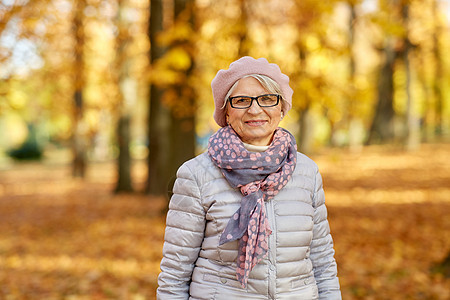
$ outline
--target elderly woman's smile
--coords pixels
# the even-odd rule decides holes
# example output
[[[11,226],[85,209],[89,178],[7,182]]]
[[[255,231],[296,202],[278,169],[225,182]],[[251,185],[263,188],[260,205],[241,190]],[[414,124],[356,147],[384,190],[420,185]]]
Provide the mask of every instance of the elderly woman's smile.
[[[244,122],[250,126],[254,126],[254,127],[258,126],[262,126],[262,125],[266,124],[267,121],[263,120],[248,120],[250,121],[246,121]]]
[[[274,133],[281,119],[281,106],[280,104],[270,107],[261,107],[254,99],[249,108],[241,109],[231,107],[230,103],[227,104],[227,121],[235,131],[244,143],[260,146],[265,146],[270,144]],[[252,77],[247,77],[239,80],[237,85],[230,97],[241,96],[246,96],[255,97],[269,93],[258,81],[258,80]]]

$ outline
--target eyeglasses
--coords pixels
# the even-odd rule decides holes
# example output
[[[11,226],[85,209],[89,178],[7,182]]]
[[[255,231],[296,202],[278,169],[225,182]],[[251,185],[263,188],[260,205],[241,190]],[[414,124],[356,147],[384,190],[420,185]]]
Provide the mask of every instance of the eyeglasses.
[[[255,97],[245,96],[241,96],[229,97],[229,102],[232,108],[241,109],[245,109],[251,107],[253,100],[257,100],[256,101],[260,107],[272,107],[278,105],[280,97],[280,95],[276,94],[264,94],[266,95],[262,95]]]

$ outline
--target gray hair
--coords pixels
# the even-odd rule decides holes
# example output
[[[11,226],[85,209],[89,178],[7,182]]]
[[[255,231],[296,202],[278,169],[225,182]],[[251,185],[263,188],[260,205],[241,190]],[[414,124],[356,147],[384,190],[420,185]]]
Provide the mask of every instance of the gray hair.
[[[227,111],[227,106],[228,100],[230,96],[233,92],[238,84],[239,80],[243,78],[251,77],[256,79],[263,87],[267,91],[272,94],[277,94],[281,96],[282,112],[287,111],[289,106],[287,102],[284,99],[284,98],[283,94],[279,85],[276,81],[269,77],[265,75],[257,74],[252,74],[244,76],[235,82],[231,87],[225,97],[224,105],[223,105],[222,109],[224,109],[224,113],[228,112]]]

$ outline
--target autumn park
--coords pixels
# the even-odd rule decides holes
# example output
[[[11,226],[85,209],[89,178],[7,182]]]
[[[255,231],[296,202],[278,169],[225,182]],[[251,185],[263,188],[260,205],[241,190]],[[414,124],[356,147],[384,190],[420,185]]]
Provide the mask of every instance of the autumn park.
[[[318,164],[322,176],[343,299],[450,299],[450,1],[442,0],[222,0],[0,0],[0,300],[50,300],[155,299],[163,245],[166,213],[177,169],[185,161],[205,151],[209,137],[219,128],[213,119],[214,104],[211,92],[211,81],[219,69],[226,69],[231,62],[242,56],[263,57],[277,64],[288,75],[294,92],[292,109],[280,124],[295,135],[299,149]]]

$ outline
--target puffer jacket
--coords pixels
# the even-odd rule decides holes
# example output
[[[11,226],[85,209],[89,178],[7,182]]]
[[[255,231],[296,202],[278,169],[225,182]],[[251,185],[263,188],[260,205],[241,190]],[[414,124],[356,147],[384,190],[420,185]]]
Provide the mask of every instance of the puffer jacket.
[[[158,280],[157,299],[162,300],[193,299],[323,299],[341,299],[336,263],[334,257],[333,243],[328,222],[321,176],[315,163],[303,154],[297,153],[297,165],[290,180],[277,196],[265,203],[267,215],[272,232],[269,238],[269,254],[250,271],[247,289],[242,289],[236,278],[236,265],[238,241],[230,242],[219,246],[220,236],[233,213],[239,208],[242,197],[240,192],[232,188],[205,152],[193,159],[186,162],[179,168],[167,216],[161,271]]]

